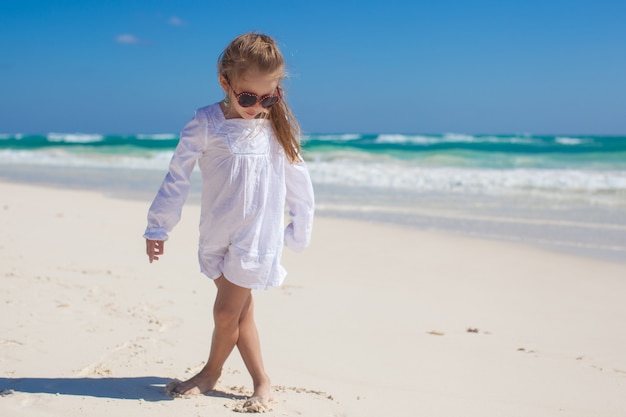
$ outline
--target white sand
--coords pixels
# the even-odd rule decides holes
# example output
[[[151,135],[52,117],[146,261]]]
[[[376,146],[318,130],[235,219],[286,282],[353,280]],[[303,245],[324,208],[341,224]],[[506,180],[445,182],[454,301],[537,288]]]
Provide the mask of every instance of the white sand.
[[[529,247],[353,221],[317,218],[312,247],[302,256],[285,250],[284,264],[289,273],[284,288],[255,293],[257,314],[267,368],[274,385],[274,416],[436,416],[449,417],[580,416],[623,416],[626,412],[626,265],[552,253]],[[115,200],[95,193],[0,183],[0,392],[0,416],[231,416],[252,385],[237,352],[229,360],[219,387],[224,394],[174,400],[162,394],[163,386],[173,378],[186,379],[199,369],[208,354],[214,285],[199,273],[196,257],[198,206],[186,206],[182,220],[166,246],[166,255],[155,264],[148,264],[142,237],[149,202]]]

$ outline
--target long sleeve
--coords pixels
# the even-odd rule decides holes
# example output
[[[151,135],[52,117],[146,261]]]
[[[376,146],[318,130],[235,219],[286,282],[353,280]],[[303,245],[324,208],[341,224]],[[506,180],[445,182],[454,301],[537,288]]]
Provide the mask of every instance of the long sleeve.
[[[201,111],[197,111],[194,117],[184,128],[181,133],[179,142],[170,163],[168,172],[148,212],[148,223],[144,237],[151,240],[167,240],[168,234],[180,220],[183,206],[187,198],[190,187],[190,177],[197,160],[201,155],[206,143],[206,120]]]
[[[297,252],[303,251],[310,243],[313,225],[314,213],[314,193],[312,183],[305,163],[301,162],[292,164],[286,161],[285,166],[286,196],[286,201],[291,221],[287,226],[285,230],[284,240],[287,247]]]

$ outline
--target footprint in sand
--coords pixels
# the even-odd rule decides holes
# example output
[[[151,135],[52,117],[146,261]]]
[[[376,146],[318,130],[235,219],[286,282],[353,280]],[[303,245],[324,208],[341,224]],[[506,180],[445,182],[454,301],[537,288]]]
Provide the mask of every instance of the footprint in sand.
[[[234,399],[241,399],[244,394],[244,399],[234,404],[224,404],[234,412],[245,413],[264,413],[273,411],[271,405],[266,405],[257,397],[253,397],[245,399],[245,395],[251,394],[245,387],[233,386],[230,389],[230,393],[217,390],[207,393],[205,395],[222,397]],[[323,391],[297,387],[275,386],[272,389],[273,392],[285,392],[289,391],[301,394],[305,394],[317,396],[333,401],[333,396]],[[169,382],[164,389],[165,394],[173,398],[190,398],[197,397],[200,395],[184,395],[176,392],[175,389],[182,381],[176,379]],[[270,400],[270,403],[274,403],[274,400]]]

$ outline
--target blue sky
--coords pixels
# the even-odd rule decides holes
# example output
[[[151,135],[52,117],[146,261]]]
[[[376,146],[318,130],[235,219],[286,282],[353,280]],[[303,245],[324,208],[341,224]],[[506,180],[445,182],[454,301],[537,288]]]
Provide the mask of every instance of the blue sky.
[[[216,80],[215,61],[230,39],[246,31],[262,31],[277,39],[286,57],[290,78],[286,84],[289,102],[306,133],[493,133],[568,134],[626,134],[626,0],[426,1],[346,1],[334,0],[209,1],[137,0],[65,1],[3,0],[0,4],[0,133],[177,133],[190,118],[195,108],[220,100],[223,96]]]

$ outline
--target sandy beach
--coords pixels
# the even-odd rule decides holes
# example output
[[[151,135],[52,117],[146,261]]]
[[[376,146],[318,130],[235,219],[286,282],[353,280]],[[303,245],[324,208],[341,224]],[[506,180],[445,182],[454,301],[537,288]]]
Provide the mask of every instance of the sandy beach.
[[[302,255],[285,250],[284,265],[289,273],[283,288],[255,293],[257,316],[266,365],[273,383],[273,416],[396,416],[488,417],[543,416],[616,417],[626,414],[626,264],[564,254],[524,245],[361,221],[317,217],[312,246]],[[187,399],[172,399],[164,394],[164,386],[173,379],[187,379],[200,369],[209,352],[215,286],[200,273],[196,257],[199,206],[187,205],[160,261],[150,265],[144,253],[143,231],[149,201],[122,200],[94,192],[0,182],[0,313],[3,317],[0,335],[0,416],[230,416],[250,392],[251,382],[236,350],[228,361],[216,393]]]

